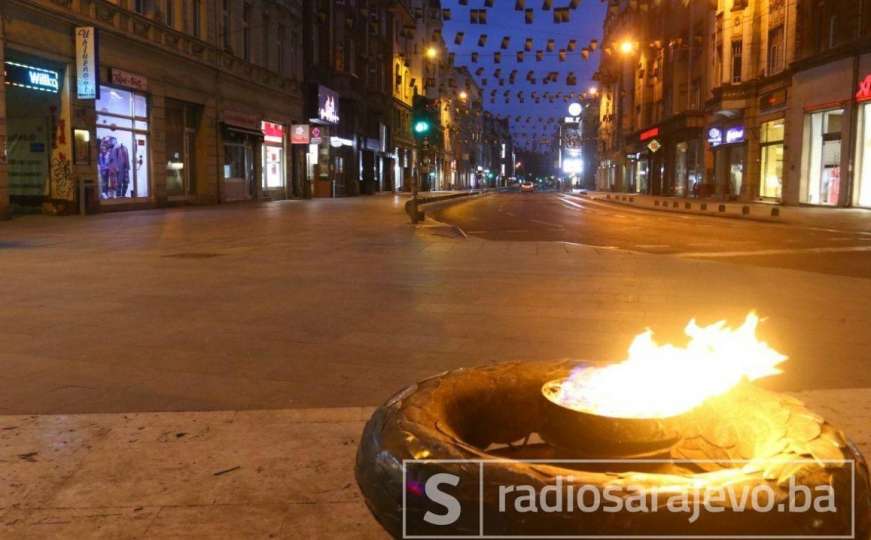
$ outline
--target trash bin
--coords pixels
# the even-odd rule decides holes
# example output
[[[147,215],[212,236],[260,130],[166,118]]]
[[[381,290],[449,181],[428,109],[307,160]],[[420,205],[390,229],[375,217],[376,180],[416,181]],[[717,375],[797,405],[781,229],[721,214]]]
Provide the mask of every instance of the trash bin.
[[[99,202],[97,184],[94,178],[79,179],[79,212],[81,215],[98,213],[99,209]]]

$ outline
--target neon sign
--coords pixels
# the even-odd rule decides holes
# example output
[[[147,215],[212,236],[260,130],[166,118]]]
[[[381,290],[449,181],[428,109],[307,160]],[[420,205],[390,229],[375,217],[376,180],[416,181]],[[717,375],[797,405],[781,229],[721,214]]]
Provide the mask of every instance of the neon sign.
[[[5,76],[6,84],[29,89],[55,93],[59,93],[59,72],[9,61],[5,61]]]
[[[656,137],[661,133],[658,127],[652,128],[645,131],[640,134],[640,141],[645,141]]]

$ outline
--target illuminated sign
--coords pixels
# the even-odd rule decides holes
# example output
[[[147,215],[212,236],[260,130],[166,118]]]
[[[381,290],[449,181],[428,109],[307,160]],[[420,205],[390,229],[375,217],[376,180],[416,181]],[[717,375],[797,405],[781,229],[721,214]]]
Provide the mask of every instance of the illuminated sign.
[[[59,93],[59,73],[55,71],[9,61],[5,61],[5,81],[7,85],[53,93]]]
[[[725,140],[726,144],[731,144],[736,143],[743,142],[745,138],[745,131],[743,126],[738,126],[727,129]]]
[[[323,86],[318,86],[318,102],[317,119],[336,125],[340,121],[339,110],[339,97],[338,93]]]
[[[647,144],[647,148],[653,153],[655,153],[659,150],[661,149],[662,145],[658,140],[654,139]]]
[[[76,27],[75,32],[76,78],[76,97],[81,100],[94,100],[99,98],[99,92],[98,75],[99,71],[97,37],[97,33],[95,27]]]
[[[575,117],[580,116],[582,112],[582,105],[578,103],[573,103],[569,105],[568,110],[570,116]]]
[[[708,143],[712,146],[717,146],[723,143],[723,133],[721,129],[717,128],[709,128],[707,135],[707,139]]]
[[[661,133],[658,127],[652,128],[645,131],[640,134],[640,141],[645,141],[656,137]]]
[[[867,101],[871,100],[871,74],[870,74],[860,83],[859,90],[856,95],[857,102]]]
[[[261,132],[263,133],[265,142],[279,144],[283,144],[284,140],[284,128],[281,124],[264,121],[261,124]]]
[[[291,126],[291,144],[310,144],[310,126],[307,124],[297,124]]]

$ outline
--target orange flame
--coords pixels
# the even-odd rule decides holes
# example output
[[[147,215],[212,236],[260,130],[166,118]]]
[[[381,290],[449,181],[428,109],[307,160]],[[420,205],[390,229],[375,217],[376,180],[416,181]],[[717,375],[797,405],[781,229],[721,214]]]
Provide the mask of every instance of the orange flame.
[[[609,366],[577,369],[564,381],[554,400],[562,406],[599,415],[622,418],[658,418],[679,415],[696,407],[709,398],[726,393],[745,379],[753,380],[781,373],[777,366],[787,358],[756,338],[756,329],[760,319],[752,311],[740,327],[734,330],[721,321],[705,327],[699,327],[693,319],[684,331],[691,338],[686,347],[680,348],[669,344],[659,345],[653,339],[653,332],[648,330],[636,337],[630,347],[626,361]]]

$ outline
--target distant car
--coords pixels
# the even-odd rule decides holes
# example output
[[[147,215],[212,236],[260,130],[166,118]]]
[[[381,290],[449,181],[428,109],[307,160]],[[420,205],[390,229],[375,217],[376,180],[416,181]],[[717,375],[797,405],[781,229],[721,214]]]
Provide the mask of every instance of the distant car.
[[[533,183],[531,182],[523,182],[520,187],[520,191],[523,192],[533,192],[535,191],[535,187]]]

